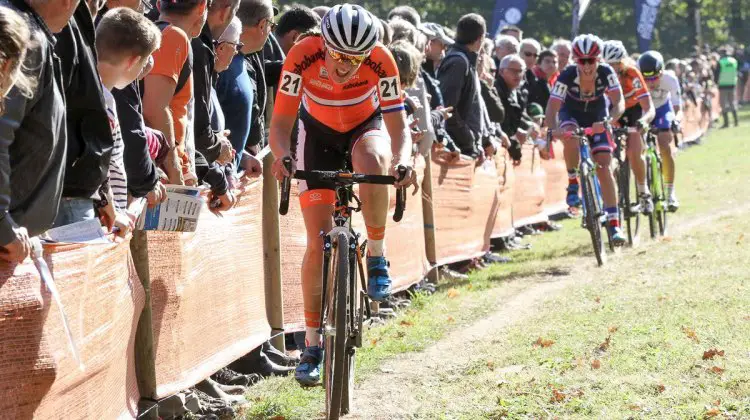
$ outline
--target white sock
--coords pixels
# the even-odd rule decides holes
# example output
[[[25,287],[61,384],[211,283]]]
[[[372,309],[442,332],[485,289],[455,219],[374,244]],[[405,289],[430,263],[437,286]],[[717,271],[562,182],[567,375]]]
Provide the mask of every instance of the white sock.
[[[674,198],[675,196],[675,191],[674,184],[667,183],[665,184],[666,196],[669,198]]]
[[[318,328],[312,327],[306,327],[305,334],[305,343],[307,347],[316,346],[320,346],[321,340],[321,336],[318,332]]]
[[[368,256],[384,256],[385,246],[384,239],[376,240],[368,239],[367,246]]]
[[[636,188],[639,195],[645,193],[649,194],[650,193],[647,185],[645,183],[643,184],[636,184]]]

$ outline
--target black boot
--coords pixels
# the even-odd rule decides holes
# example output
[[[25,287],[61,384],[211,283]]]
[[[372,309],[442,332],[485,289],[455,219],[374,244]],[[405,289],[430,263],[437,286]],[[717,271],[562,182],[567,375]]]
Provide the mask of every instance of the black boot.
[[[270,361],[268,357],[263,353],[262,346],[252,351],[231,364],[230,364],[229,368],[239,373],[248,374],[256,373],[264,377],[275,376],[285,376],[294,371],[294,367],[281,366]]]
[[[727,128],[729,127],[729,123],[728,112],[724,112],[722,113],[723,119],[723,125],[719,128]]]
[[[266,341],[262,347],[263,351],[270,360],[272,362],[282,366],[288,366],[295,367],[299,362],[299,358],[292,357],[287,355],[276,348],[272,345],[270,341]]]
[[[738,125],[738,117],[737,112],[738,111],[734,110],[732,112],[734,122],[734,126],[737,127]]]

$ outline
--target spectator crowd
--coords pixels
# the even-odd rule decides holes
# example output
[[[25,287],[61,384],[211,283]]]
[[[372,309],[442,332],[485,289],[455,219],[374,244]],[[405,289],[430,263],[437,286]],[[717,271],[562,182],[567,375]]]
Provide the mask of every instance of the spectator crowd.
[[[272,105],[285,55],[302,34],[319,30],[320,20],[329,8],[292,5],[280,10],[268,0],[33,0],[0,0],[0,90],[3,95],[0,123],[0,257],[10,263],[22,262],[31,252],[31,239],[51,228],[99,218],[105,230],[125,238],[133,229],[142,207],[155,205],[166,199],[166,185],[208,186],[210,208],[219,213],[234,206],[233,188],[262,172],[258,153],[266,146]],[[471,157],[479,164],[505,148],[516,163],[523,159],[521,146],[529,141],[543,147],[543,115],[551,90],[560,71],[570,64],[571,44],[561,38],[546,47],[514,26],[505,27],[491,40],[483,17],[473,13],[461,17],[453,28],[424,20],[411,6],[397,6],[381,21],[380,38],[396,59],[412,125],[415,153],[437,153],[449,160]],[[736,102],[750,100],[750,53],[726,46],[715,53],[702,51],[684,60],[672,59],[666,66],[678,76],[689,100],[705,98],[715,84],[719,87],[726,126],[731,115],[737,124]],[[249,359],[264,374],[289,372],[291,362],[267,344]],[[244,382],[231,375],[225,382]]]

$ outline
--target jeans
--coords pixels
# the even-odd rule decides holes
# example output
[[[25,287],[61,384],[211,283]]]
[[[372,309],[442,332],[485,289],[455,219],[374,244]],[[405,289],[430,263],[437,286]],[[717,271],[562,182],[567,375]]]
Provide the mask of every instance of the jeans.
[[[88,199],[78,198],[62,198],[57,216],[54,223],[54,227],[58,227],[96,218],[96,214],[94,209],[93,200],[89,198]]]

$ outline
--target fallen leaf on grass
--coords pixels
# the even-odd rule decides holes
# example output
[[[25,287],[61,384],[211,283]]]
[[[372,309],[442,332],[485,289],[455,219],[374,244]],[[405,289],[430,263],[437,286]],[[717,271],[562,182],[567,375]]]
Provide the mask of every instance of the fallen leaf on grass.
[[[697,343],[701,342],[696,333],[693,329],[683,326],[682,329],[683,333],[689,338]]]
[[[721,414],[720,410],[715,408],[707,411],[706,412],[704,415],[705,418],[712,418],[717,416]]]
[[[607,351],[610,345],[611,341],[611,336],[607,336],[607,337],[604,342],[599,345],[598,350],[603,352]]]
[[[495,363],[492,361],[488,361],[486,364],[489,370],[494,371],[495,369]]]
[[[629,409],[633,411],[641,411],[642,409],[642,407],[638,404],[632,404],[628,406]]]
[[[609,326],[608,332],[612,334],[613,333],[617,332],[619,328],[620,327],[615,326],[611,326],[610,328]]]
[[[738,245],[740,245],[744,239],[744,233],[743,233],[741,234],[740,234],[736,243]]]
[[[538,346],[544,348],[545,348],[549,347],[555,343],[555,341],[553,340],[544,339],[540,336],[533,344],[533,346]]]
[[[447,321],[449,323],[454,323],[455,321],[455,320],[452,316],[448,316]]]
[[[713,366],[710,370],[714,373],[720,375],[726,370],[717,366]]]
[[[409,321],[405,320],[402,320],[400,323],[400,325],[409,327],[413,326],[413,323]]]
[[[471,290],[473,289],[473,285],[472,284],[468,284],[467,286],[467,290]]]
[[[664,236],[659,238],[659,241],[664,242],[670,242],[672,241],[672,237],[668,236]]]
[[[591,363],[591,367],[594,369],[600,369],[601,365],[601,363],[599,359],[594,359]]]
[[[448,290],[447,294],[448,298],[454,298],[460,295],[460,293],[457,289],[453,288],[452,288]]]
[[[659,393],[663,393],[666,389],[665,385],[661,384],[658,384],[656,387],[657,392]]]
[[[712,403],[713,405],[718,407],[719,406],[721,405],[721,400],[719,400],[721,399],[717,400]]]
[[[666,295],[661,295],[658,297],[658,301],[660,302],[664,301],[669,300],[669,297]]]
[[[594,298],[596,299],[594,299],[596,303],[600,303],[601,302],[601,298],[598,296],[596,297]]]
[[[552,387],[552,396],[549,401],[553,403],[559,402],[563,402],[568,398],[579,397],[583,395],[583,391],[579,390],[565,391],[561,388],[559,389]]]
[[[743,320],[746,321],[750,321],[750,315],[748,316],[743,317]]]
[[[708,360],[713,359],[716,355],[723,357],[724,355],[724,351],[722,350],[718,350],[714,348],[715,349],[709,349],[708,351],[704,351],[703,358],[703,360]]]
[[[372,339],[371,342],[372,347],[378,346],[377,345],[379,341],[379,339]]]

